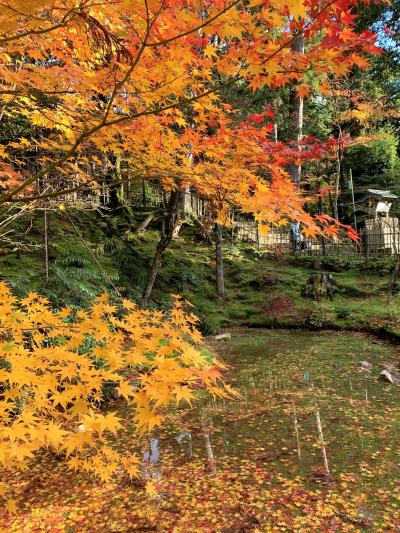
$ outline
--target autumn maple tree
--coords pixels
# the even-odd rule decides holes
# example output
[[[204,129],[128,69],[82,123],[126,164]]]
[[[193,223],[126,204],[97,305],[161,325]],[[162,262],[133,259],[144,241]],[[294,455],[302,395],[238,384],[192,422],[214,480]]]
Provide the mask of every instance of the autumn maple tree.
[[[1,148],[3,174],[7,188],[0,202],[19,201],[21,197],[40,196],[33,186],[44,181],[57,192],[70,189],[70,175],[78,176],[82,184],[95,183],[96,178],[86,174],[86,163],[98,160],[100,153],[121,153],[128,161],[131,177],[156,176],[164,182],[171,178],[191,181],[187,160],[188,147],[184,132],[193,126],[201,136],[217,106],[223,114],[218,95],[220,86],[241,82],[246,83],[254,90],[266,84],[273,88],[295,82],[303,93],[307,82],[305,76],[309,70],[320,74],[320,88],[327,76],[346,73],[353,64],[365,64],[360,50],[374,50],[373,36],[369,31],[357,34],[352,30],[351,1],[317,3],[309,1],[281,2],[166,2],[137,0],[93,2],[86,0],[79,2],[13,2],[3,4],[0,10],[2,33],[0,37],[2,121],[23,120],[39,135],[21,136]],[[295,53],[290,46],[300,34],[308,43],[305,54]],[[34,172],[23,154],[31,154],[34,149],[42,155]]]

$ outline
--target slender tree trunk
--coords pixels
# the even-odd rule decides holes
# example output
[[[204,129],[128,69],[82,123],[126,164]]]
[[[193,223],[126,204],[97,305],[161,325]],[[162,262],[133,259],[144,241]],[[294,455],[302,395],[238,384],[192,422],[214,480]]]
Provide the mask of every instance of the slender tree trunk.
[[[332,195],[330,189],[329,191],[329,202],[331,214],[332,218],[333,217],[335,216],[334,209],[334,204]]]
[[[293,135],[292,139],[297,143],[301,141],[302,137],[304,100],[303,96],[299,95],[296,88],[292,88],[290,96],[290,124]],[[301,165],[294,163],[289,164],[287,169],[291,177],[294,184],[300,189],[301,175]],[[293,52],[304,53],[304,37],[300,34],[294,41],[292,46]]]
[[[151,295],[156,278],[161,265],[162,255],[171,242],[173,237],[174,230],[179,220],[181,210],[184,196],[184,192],[180,190],[172,191],[161,220],[160,239],[157,245],[151,268],[149,272],[145,289],[142,298],[142,305],[143,307],[147,306],[149,299]]]
[[[142,181],[142,203],[143,207],[146,207],[147,202],[146,193],[146,184],[144,178]]]
[[[319,181],[318,186],[318,191],[319,195],[318,200],[318,215],[322,215],[323,209],[323,204],[321,194],[321,184]],[[326,246],[326,238],[322,235],[321,234],[322,253],[323,257],[327,255]]]
[[[47,208],[45,204],[44,211],[44,238],[45,260],[45,275],[46,281],[49,277],[49,263],[48,242],[48,217]]]
[[[115,167],[115,178],[118,183],[122,180],[121,165],[121,154],[117,154],[116,156]],[[118,186],[119,192],[118,197],[119,195],[119,201],[121,202],[124,198],[125,191],[124,190],[124,185],[122,182],[120,186]]]
[[[222,244],[222,228],[221,224],[215,224],[216,236],[216,285],[217,293],[221,298],[225,298],[224,275],[223,259]]]
[[[101,174],[102,172],[102,201],[103,205],[107,205],[109,200],[108,195],[108,186],[107,182],[108,166],[108,158],[106,154],[103,154],[102,159]]]
[[[113,209],[120,207],[123,203],[124,194],[124,190],[123,185],[113,185],[113,181],[120,182],[122,176],[121,171],[121,155],[117,154],[115,158],[114,168],[114,172],[110,175],[107,176],[108,185],[110,189],[109,198],[109,206]]]
[[[339,150],[338,152],[336,162],[336,171],[335,184],[334,205],[334,218],[339,221],[338,202],[339,192],[340,186],[341,164],[339,153]]]
[[[278,141],[278,128],[277,123],[274,123],[273,126],[272,137],[274,142],[277,143]]]
[[[341,172],[341,164],[343,156],[342,137],[342,131],[339,125],[338,142],[336,162],[336,175],[335,184],[334,207],[334,218],[339,221],[338,200],[340,190]]]

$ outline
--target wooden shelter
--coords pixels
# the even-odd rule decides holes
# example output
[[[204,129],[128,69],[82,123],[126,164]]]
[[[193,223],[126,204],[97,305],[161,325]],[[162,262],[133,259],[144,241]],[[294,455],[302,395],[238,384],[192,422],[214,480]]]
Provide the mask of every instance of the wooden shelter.
[[[389,191],[385,190],[368,189],[366,198],[369,217],[365,220],[364,243],[367,253],[374,256],[390,256],[398,253],[400,246],[399,221],[397,217],[390,216],[393,203],[399,197]]]

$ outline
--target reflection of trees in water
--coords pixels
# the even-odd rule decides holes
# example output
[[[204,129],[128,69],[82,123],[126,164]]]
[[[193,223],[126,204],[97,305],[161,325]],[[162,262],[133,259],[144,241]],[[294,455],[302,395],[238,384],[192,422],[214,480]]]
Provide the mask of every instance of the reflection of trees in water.
[[[206,453],[208,458],[212,473],[215,474],[216,472],[216,464],[211,442],[210,438],[210,434],[213,430],[213,423],[212,414],[208,413],[203,409],[201,412],[201,425],[203,432]]]
[[[160,457],[159,440],[155,438],[151,438],[149,442],[149,449],[143,453],[143,478],[147,479],[161,478],[161,473],[160,469],[156,465],[158,464]]]
[[[191,459],[193,455],[193,451],[192,438],[191,432],[185,431],[180,433],[176,439],[178,443],[178,444],[182,445],[185,442],[189,443],[188,444],[187,454],[189,459]]]

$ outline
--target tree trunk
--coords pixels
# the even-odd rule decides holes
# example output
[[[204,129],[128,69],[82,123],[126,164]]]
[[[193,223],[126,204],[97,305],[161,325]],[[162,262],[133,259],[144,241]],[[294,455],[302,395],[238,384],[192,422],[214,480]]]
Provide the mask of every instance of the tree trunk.
[[[215,225],[216,235],[216,285],[217,293],[221,298],[225,298],[224,275],[223,259],[222,244],[222,227],[219,223]]]
[[[171,242],[173,237],[174,229],[179,221],[180,213],[184,196],[184,192],[180,190],[172,191],[163,215],[161,220],[160,237],[150,271],[149,272],[145,289],[142,298],[142,305],[143,307],[147,306],[161,263],[162,255]]]
[[[274,143],[277,143],[278,141],[278,127],[276,123],[274,123],[273,126],[272,136]]]
[[[336,161],[336,173],[335,184],[334,207],[334,218],[339,221],[338,199],[340,190],[341,172],[341,164],[343,156],[342,137],[342,131],[339,125],[338,142]]]
[[[302,137],[303,121],[303,114],[304,100],[303,96],[299,95],[296,88],[293,87],[290,94],[290,124],[293,135],[292,140],[297,143],[301,141]],[[289,164],[287,169],[293,181],[297,188],[300,188],[301,174],[301,165],[294,163]],[[304,37],[300,35],[294,40],[292,48],[294,52],[304,53]]]
[[[49,260],[48,239],[48,218],[47,207],[45,204],[44,211],[44,238],[45,260],[45,277],[47,281],[49,277]]]
[[[136,234],[141,235],[145,232],[148,226],[154,218],[155,217],[155,213],[149,213],[146,217],[138,227],[135,231]]]
[[[318,215],[322,215],[323,211],[323,204],[321,194],[321,184],[319,181],[318,186],[318,195],[319,193],[318,202]],[[326,238],[322,235],[321,234],[322,254],[325,257],[327,255],[326,244]]]
[[[115,158],[114,171],[111,175],[107,175],[107,181],[110,189],[109,198],[109,207],[112,209],[116,209],[120,207],[123,203],[124,193],[123,184],[115,185],[114,186],[113,182],[120,182],[122,177],[121,170],[121,155],[117,154]]]

